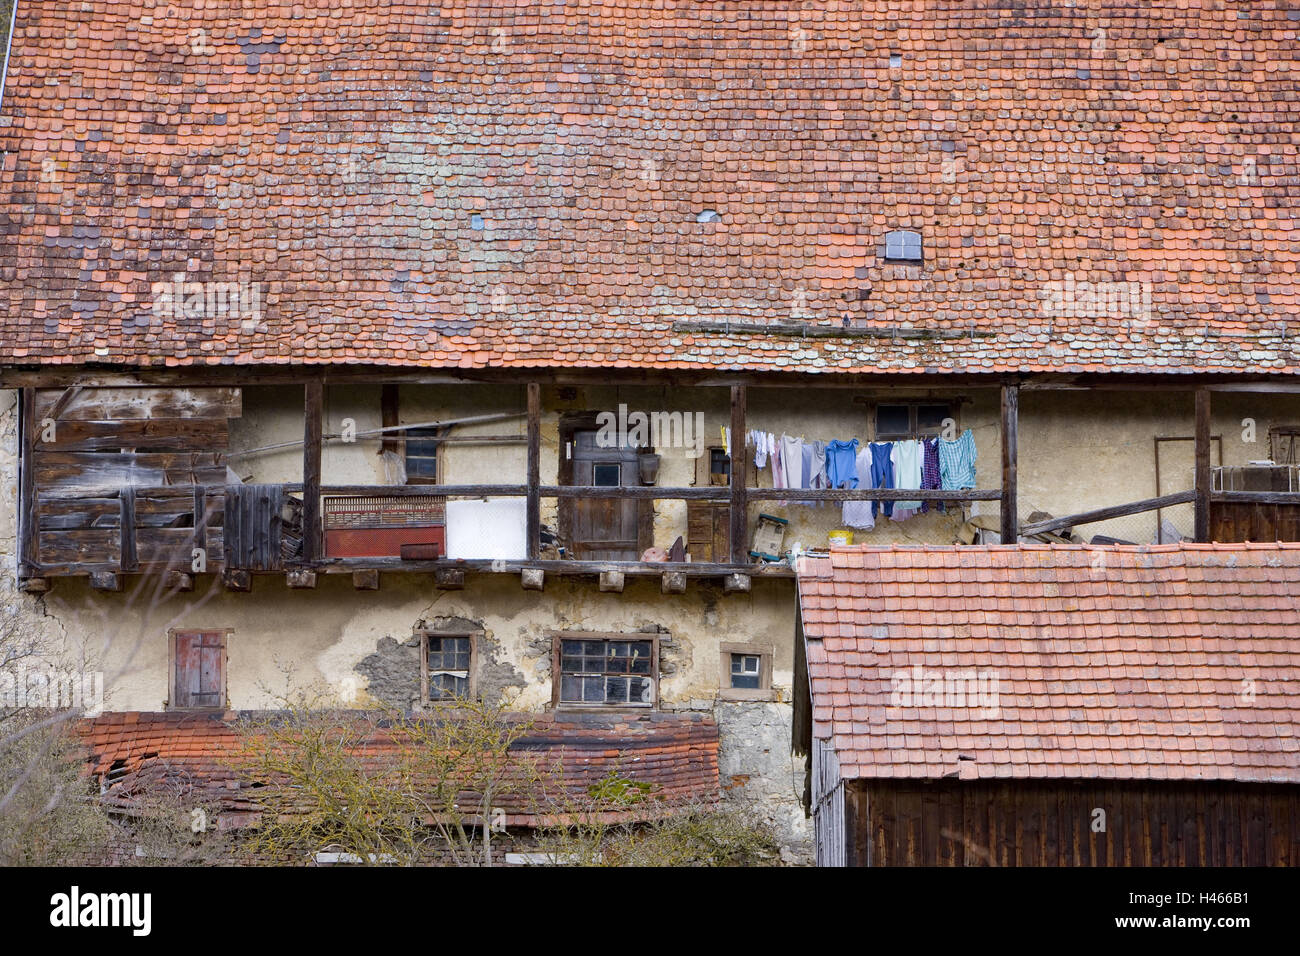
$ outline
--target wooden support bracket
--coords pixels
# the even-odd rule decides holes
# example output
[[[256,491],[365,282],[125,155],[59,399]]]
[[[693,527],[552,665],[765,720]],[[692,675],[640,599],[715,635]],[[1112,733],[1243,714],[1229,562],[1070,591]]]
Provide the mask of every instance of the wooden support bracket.
[[[545,580],[545,570],[537,568],[526,568],[521,571],[521,585],[524,590],[543,591]]]
[[[686,592],[687,580],[686,576],[683,572],[677,571],[669,571],[663,573],[661,580],[661,592],[665,594],[683,594]]]
[[[317,572],[309,569],[295,569],[286,572],[286,585],[292,589],[314,589],[317,585]]]
[[[380,590],[380,571],[373,569],[368,570],[360,570],[352,572],[352,580],[355,590],[376,591]]]
[[[723,589],[725,594],[738,593],[747,593],[751,591],[752,583],[752,579],[749,575],[737,573],[725,575],[723,582]]]
[[[625,579],[624,573],[620,571],[605,571],[601,573],[599,587],[600,591],[605,592],[621,593],[624,589]]]
[[[170,570],[165,573],[164,580],[164,589],[169,592],[193,592],[195,584],[193,575],[180,571]]]
[[[33,594],[43,594],[47,593],[52,589],[53,579],[42,577],[31,577],[20,580],[19,584],[19,590],[24,593]]]
[[[109,592],[120,592],[122,587],[121,578],[117,573],[108,571],[92,571],[89,576],[90,585],[94,590]]]
[[[435,572],[435,583],[437,588],[443,590],[452,590],[463,589],[465,582],[465,571],[457,569],[445,569]]]
[[[252,592],[252,576],[250,571],[246,569],[227,569],[222,572],[222,581],[226,590],[237,592]]]

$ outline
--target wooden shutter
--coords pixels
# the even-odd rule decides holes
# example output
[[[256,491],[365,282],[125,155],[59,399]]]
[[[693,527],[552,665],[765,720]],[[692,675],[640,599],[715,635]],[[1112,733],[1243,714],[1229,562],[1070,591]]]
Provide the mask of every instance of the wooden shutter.
[[[694,561],[715,562],[729,562],[730,506],[725,504],[695,501],[687,501],[687,544]]]
[[[225,689],[226,639],[227,631],[223,630],[172,631],[173,678],[170,705],[171,709],[223,709],[226,701]]]

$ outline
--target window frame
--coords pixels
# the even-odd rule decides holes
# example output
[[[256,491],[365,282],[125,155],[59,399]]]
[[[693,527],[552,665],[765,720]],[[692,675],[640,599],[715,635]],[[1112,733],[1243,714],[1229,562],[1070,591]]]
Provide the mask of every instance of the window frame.
[[[960,402],[937,399],[902,399],[873,402],[871,408],[871,421],[872,441],[885,442],[915,440],[940,436],[941,432],[937,430],[921,432],[919,425],[919,408],[927,406],[945,407],[948,413],[944,418],[952,418],[957,424],[957,432],[961,432],[960,409]],[[893,432],[883,433],[879,432],[879,411],[882,406],[887,407],[906,407],[908,411],[908,427],[909,431],[905,434]]]
[[[481,630],[428,628],[418,628],[414,631],[420,643],[420,694],[419,707],[426,708],[453,703],[458,699],[476,700],[478,693],[477,667],[480,640],[485,633]],[[463,698],[446,698],[430,699],[429,638],[464,638],[469,640],[469,659],[466,674],[466,693]]]
[[[770,644],[743,642],[719,642],[719,699],[726,701],[775,701],[779,699],[776,689],[772,685],[774,646]],[[760,660],[759,681],[759,688],[735,688],[731,686],[731,660],[733,655],[758,656]]]
[[[551,633],[552,643],[552,708],[558,710],[633,711],[637,712],[656,711],[660,709],[660,640],[664,635],[660,632],[619,632],[555,631]],[[647,642],[651,643],[651,661],[649,677],[651,681],[651,700],[648,704],[571,702],[562,700],[562,643],[567,640],[592,641]]]
[[[924,265],[924,239],[920,230],[914,229],[898,228],[889,230],[885,233],[882,250],[882,259],[884,263],[889,264],[917,266]],[[897,241],[905,253],[908,247],[907,237],[915,236],[916,240],[917,258],[890,256],[890,238],[895,236],[904,237]]]
[[[443,451],[442,446],[446,429],[438,427],[419,427],[404,429],[401,434],[403,439],[402,462],[407,485],[435,485],[442,484],[443,464]],[[409,468],[410,452],[410,444],[413,440],[421,442],[433,442],[436,446],[434,460],[435,464],[433,476],[413,476]],[[437,437],[425,434],[419,434],[413,437],[411,432],[437,432]]]
[[[228,709],[229,701],[228,679],[229,675],[229,638],[234,628],[218,628],[186,626],[168,629],[168,696],[164,710],[168,712],[193,713],[220,713]],[[177,676],[177,640],[179,635],[205,633],[220,634],[221,643],[220,667],[221,671],[221,704],[216,706],[180,706],[175,703],[178,697]]]

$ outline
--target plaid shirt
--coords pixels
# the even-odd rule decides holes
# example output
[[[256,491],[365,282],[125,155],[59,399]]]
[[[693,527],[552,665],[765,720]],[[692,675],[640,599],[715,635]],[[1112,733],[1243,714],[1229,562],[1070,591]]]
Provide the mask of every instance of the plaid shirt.
[[[923,439],[922,481],[921,489],[941,489],[941,471],[939,461],[938,438]],[[929,512],[932,502],[923,501],[921,511]],[[943,501],[932,503],[941,511],[945,510]]]

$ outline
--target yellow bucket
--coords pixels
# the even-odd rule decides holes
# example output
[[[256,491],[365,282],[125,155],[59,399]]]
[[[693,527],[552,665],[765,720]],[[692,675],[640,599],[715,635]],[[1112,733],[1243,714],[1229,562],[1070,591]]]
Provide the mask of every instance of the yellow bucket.
[[[845,529],[837,529],[829,532],[828,537],[831,545],[853,545],[853,531]]]

